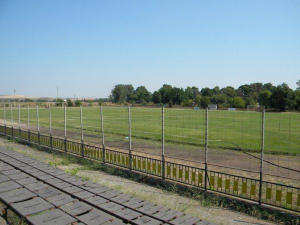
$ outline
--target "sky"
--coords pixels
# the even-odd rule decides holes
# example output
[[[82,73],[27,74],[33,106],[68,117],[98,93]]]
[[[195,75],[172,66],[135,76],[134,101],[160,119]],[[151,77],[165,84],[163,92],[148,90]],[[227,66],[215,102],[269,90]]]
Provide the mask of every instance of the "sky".
[[[57,86],[61,97],[108,97],[115,84],[132,84],[135,88],[142,85],[152,92],[167,84],[178,87],[196,86],[200,88],[218,86],[222,87],[231,86],[237,88],[241,85],[257,82],[265,83],[270,82],[275,86],[286,82],[292,89],[296,89],[296,83],[300,78],[300,0],[209,0],[179,0],[94,0],[85,1],[81,0],[28,0],[24,1],[10,0],[0,0],[0,95],[12,95],[15,88],[16,94],[43,97],[56,97]]]

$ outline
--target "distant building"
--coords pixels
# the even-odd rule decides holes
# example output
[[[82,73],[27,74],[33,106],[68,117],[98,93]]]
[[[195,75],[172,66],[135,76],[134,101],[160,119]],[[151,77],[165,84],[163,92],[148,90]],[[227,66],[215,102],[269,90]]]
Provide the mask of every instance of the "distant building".
[[[209,106],[208,104],[208,109],[211,110],[217,110],[218,106],[214,104],[210,104]]]

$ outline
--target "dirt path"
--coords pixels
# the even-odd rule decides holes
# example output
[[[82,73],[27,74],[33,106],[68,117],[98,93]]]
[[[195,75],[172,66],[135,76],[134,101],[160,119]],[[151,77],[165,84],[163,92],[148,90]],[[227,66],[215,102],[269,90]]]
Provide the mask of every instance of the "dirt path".
[[[36,150],[23,145],[18,144],[2,138],[0,138],[0,146],[22,153],[33,158],[52,165],[56,165],[60,168],[77,176],[85,178],[128,194],[130,194],[155,203],[162,204],[170,208],[213,222],[220,225],[249,225],[253,224],[258,225],[273,225],[274,223],[262,220],[240,213],[226,209],[214,206],[208,206],[210,205],[199,201],[177,195],[163,190],[152,187],[123,178],[105,173],[101,171],[93,171],[87,170],[82,165],[76,164],[72,164],[62,165],[62,159],[54,155]],[[0,225],[2,225],[1,220],[0,221]]]

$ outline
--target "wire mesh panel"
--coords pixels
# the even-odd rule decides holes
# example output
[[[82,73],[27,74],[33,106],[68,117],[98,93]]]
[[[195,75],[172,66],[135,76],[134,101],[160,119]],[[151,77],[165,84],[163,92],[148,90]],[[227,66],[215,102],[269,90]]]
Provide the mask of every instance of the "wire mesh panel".
[[[24,106],[20,107],[20,126],[22,130],[28,130],[28,106],[26,105],[22,105]],[[29,124],[30,126],[30,123]]]
[[[298,187],[300,187],[300,118],[300,113],[266,113],[265,138],[265,146],[264,169],[264,180],[270,181],[274,182],[279,180],[286,184],[294,185],[295,182]]]
[[[172,159],[172,161],[177,162],[182,161],[183,157],[185,159],[185,163],[192,166],[202,167],[204,162],[204,156],[205,134],[205,110],[178,109],[169,109],[169,108],[165,110],[165,155],[168,159],[168,160]]]
[[[221,110],[209,110],[208,115],[208,144],[209,148],[208,159],[209,169],[215,170],[217,171],[231,173],[242,176],[246,175],[257,179],[259,175],[260,164],[261,142],[261,135],[262,131],[261,128],[262,114],[258,112],[229,111]]]
[[[130,117],[131,127],[131,143],[132,151],[139,155],[148,154],[154,156],[161,157],[162,145],[162,112],[160,108],[149,108],[135,107],[131,107],[130,113],[131,119]]]
[[[101,120],[100,107],[84,107],[82,108],[83,118],[82,117],[83,124],[83,128],[84,142],[87,143],[94,145],[98,145],[98,146],[102,145],[101,123]]]
[[[103,119],[105,138],[105,144],[106,148],[110,148],[110,149],[114,148],[123,150],[128,151],[129,147],[129,136],[128,115],[128,107],[103,107]]]
[[[81,133],[80,114],[80,107],[66,107],[66,136],[68,140],[79,141],[81,141]],[[61,129],[61,137],[64,137],[64,128],[65,124],[64,109],[60,108],[56,108],[60,111],[53,115],[55,119],[56,114],[58,118],[61,118],[57,121],[53,121],[53,123],[59,123],[59,129]]]
[[[40,134],[48,135],[49,133],[49,128],[50,130],[49,125],[50,127],[49,118],[49,108],[47,108],[44,106],[39,106],[39,128]]]

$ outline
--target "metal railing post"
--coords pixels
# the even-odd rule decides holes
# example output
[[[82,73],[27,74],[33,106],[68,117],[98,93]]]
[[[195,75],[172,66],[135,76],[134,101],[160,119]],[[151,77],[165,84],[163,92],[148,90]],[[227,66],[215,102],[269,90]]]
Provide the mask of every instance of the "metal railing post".
[[[103,157],[102,156],[103,160],[103,163],[105,163],[105,143],[104,139],[105,141],[104,136],[104,127],[103,114],[103,110],[102,106],[100,106],[101,120],[101,125],[102,141],[102,147],[103,153],[102,151]]]
[[[64,142],[65,152],[67,152],[67,129],[66,124],[67,126],[66,118],[67,120],[66,115],[66,105],[64,105]]]
[[[128,118],[129,134],[129,169],[132,170],[132,145],[131,140],[132,142],[131,137],[131,109],[129,104],[128,109]]]
[[[205,187],[205,191],[207,191],[208,177],[208,168],[207,164],[208,158],[208,108],[206,108],[205,119],[205,185],[204,183]]]
[[[39,118],[39,108],[37,104],[36,108],[37,116],[37,122],[38,136],[38,143],[40,146],[40,133]]]
[[[49,104],[49,126],[50,140],[50,147],[53,148],[52,133],[52,124],[51,111],[51,107]]]
[[[164,107],[162,107],[162,178],[164,181],[165,177],[165,117],[164,113],[165,115]]]
[[[81,149],[82,157],[84,157],[84,149],[83,134],[83,129],[82,114],[82,106],[80,106],[80,118],[81,132]]]
[[[262,128],[261,132],[262,130],[261,137],[261,152],[260,169],[260,174],[259,191],[259,205],[261,205],[262,197],[262,188],[263,174],[263,170],[264,154],[264,138],[265,122],[265,110],[263,110],[262,113],[262,125],[261,130]]]

